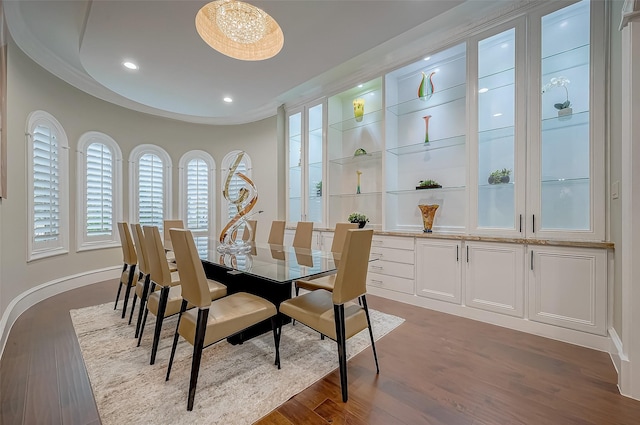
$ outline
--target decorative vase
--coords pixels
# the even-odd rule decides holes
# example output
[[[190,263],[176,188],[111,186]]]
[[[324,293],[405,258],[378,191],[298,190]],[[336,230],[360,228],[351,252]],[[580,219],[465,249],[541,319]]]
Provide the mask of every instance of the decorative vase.
[[[565,107],[567,108],[559,109],[557,114],[559,118],[564,119],[570,119],[572,114],[572,108],[570,107]]]
[[[418,98],[424,101],[428,100],[432,95],[434,91],[434,86],[432,80],[432,78],[435,72],[431,72],[428,76],[422,71],[422,79],[418,89]]]
[[[424,229],[423,231],[426,233],[431,233],[432,231],[433,223],[436,211],[439,207],[438,203],[431,205],[418,205],[419,208],[422,214]]]
[[[364,228],[366,224],[366,221],[361,221],[357,224],[359,224],[359,228]]]
[[[424,116],[423,118],[425,122],[425,138],[424,143],[429,143],[429,121],[431,117],[431,115],[426,115],[428,116]]]
[[[360,179],[362,172],[359,170],[356,171],[357,175],[357,189],[356,194],[361,194]]]
[[[353,101],[354,115],[356,122],[360,122],[363,120],[364,108],[365,100],[361,98],[358,98]]]

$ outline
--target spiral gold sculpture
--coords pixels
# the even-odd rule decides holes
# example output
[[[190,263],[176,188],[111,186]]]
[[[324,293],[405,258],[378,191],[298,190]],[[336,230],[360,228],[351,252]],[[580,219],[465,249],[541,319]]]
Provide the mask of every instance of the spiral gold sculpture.
[[[255,205],[258,199],[257,188],[251,179],[241,172],[236,171],[244,156],[245,152],[239,152],[232,164],[227,175],[223,191],[223,195],[226,200],[237,208],[237,214],[231,218],[222,231],[219,238],[220,243],[217,248],[217,252],[226,253],[235,252],[233,253],[251,251],[251,243],[236,238],[238,230],[244,225],[244,231],[249,231],[251,234],[253,231],[246,221],[253,214],[249,214]],[[234,176],[236,176],[245,182],[245,186],[240,188],[235,196],[229,192],[230,185]],[[248,240],[252,239],[250,234]]]

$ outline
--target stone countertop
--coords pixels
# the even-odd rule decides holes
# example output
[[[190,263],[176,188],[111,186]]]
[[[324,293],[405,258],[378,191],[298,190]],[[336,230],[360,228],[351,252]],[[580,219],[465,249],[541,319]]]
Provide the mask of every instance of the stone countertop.
[[[613,242],[599,241],[586,241],[560,240],[525,238],[518,238],[456,234],[440,233],[436,232],[432,233],[416,232],[384,231],[374,229],[374,235],[386,236],[407,237],[430,239],[455,240],[467,241],[490,242],[537,245],[567,247],[608,249],[613,250],[615,249]],[[331,232],[335,230],[330,228],[314,228],[314,231],[324,231]],[[295,230],[295,227],[288,226],[287,230]]]

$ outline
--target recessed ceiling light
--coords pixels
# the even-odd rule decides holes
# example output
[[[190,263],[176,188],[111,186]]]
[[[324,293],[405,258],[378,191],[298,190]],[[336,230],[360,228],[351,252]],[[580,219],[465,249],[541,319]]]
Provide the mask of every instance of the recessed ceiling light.
[[[223,100],[223,101],[227,103],[231,103],[233,101],[232,98],[228,97],[224,97]]]
[[[507,43],[503,43],[501,46],[501,48],[506,48],[510,45]]]
[[[482,93],[480,94],[488,92],[490,90],[487,88],[482,88],[478,90],[478,93]]]
[[[567,21],[563,21],[560,25],[560,27],[565,27],[569,24],[568,23]]]
[[[422,60],[426,61],[430,60],[430,56],[426,57]]]
[[[363,87],[363,84],[360,84],[356,87],[361,88]]]
[[[139,68],[140,67],[136,64],[130,61],[125,61],[124,63],[123,61],[123,66],[131,70],[138,70]]]
[[[498,117],[504,115],[501,113],[497,113],[493,114],[493,117]]]

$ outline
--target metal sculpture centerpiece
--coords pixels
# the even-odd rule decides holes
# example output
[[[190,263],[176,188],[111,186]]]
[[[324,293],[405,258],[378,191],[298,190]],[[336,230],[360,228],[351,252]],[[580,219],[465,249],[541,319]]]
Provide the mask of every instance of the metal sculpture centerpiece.
[[[220,235],[219,240],[220,244],[216,248],[219,253],[243,253],[250,252],[252,248],[252,234],[254,230],[247,222],[247,219],[260,211],[250,213],[254,207],[258,199],[257,189],[252,180],[244,174],[236,170],[244,157],[245,152],[239,152],[232,164],[227,174],[223,191],[223,196],[230,204],[234,205],[237,211],[236,215],[232,217],[223,229]],[[240,187],[236,194],[230,192],[230,186],[235,177],[244,182],[244,186]],[[249,237],[237,238],[238,232],[244,226],[244,232],[250,232]]]

